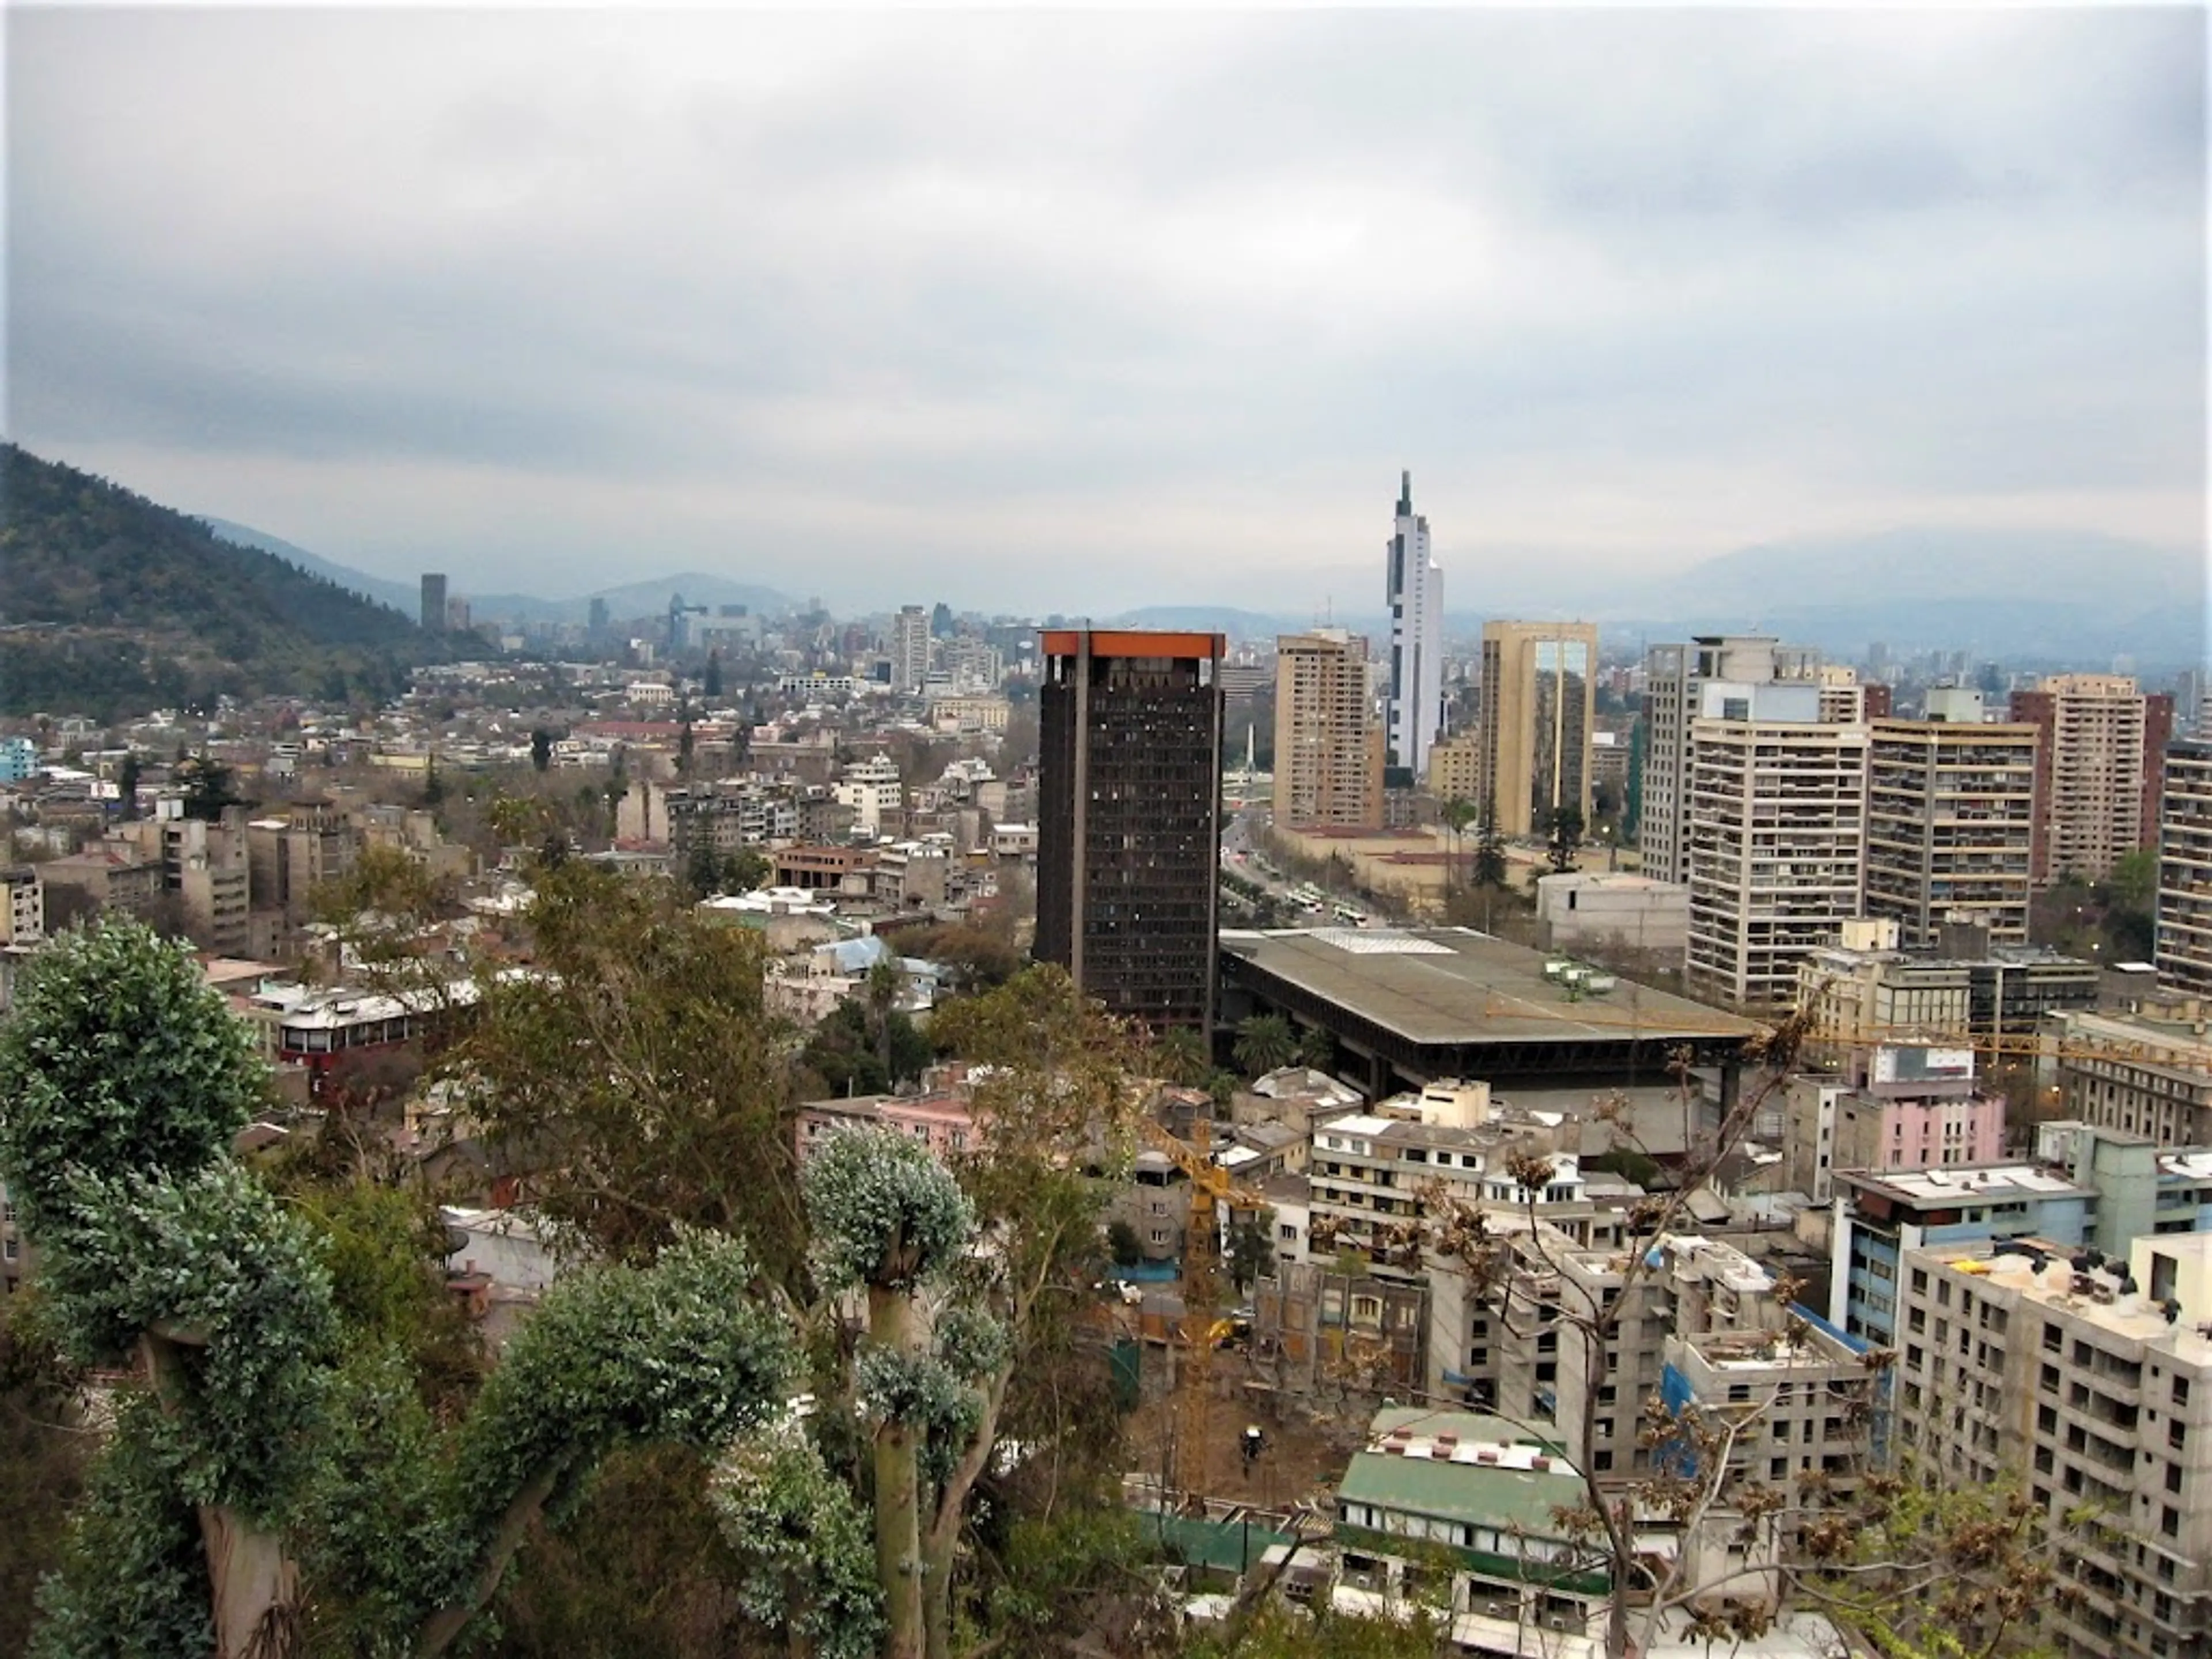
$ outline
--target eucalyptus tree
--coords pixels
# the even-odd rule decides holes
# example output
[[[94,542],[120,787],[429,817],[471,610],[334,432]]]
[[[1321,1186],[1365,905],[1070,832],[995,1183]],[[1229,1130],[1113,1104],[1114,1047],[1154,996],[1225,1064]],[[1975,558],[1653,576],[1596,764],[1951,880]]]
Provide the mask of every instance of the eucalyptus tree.
[[[396,1348],[345,1345],[316,1234],[231,1155],[232,1139],[264,1103],[268,1078],[246,1031],[186,956],[137,923],[121,921],[65,934],[26,967],[0,1041],[0,1171],[34,1246],[41,1300],[70,1360],[119,1371],[112,1429],[76,1516],[63,1567],[45,1583],[35,1652],[49,1659],[131,1652],[283,1659],[313,1642],[364,1655],[438,1654],[451,1647],[489,1599],[532,1519],[577,1491],[610,1450],[628,1442],[667,1442],[714,1452],[780,1413],[793,1360],[784,1324],[767,1310],[742,1245],[685,1231],[647,1265],[609,1265],[576,1275],[526,1322],[465,1413],[449,1426],[432,1420]]]

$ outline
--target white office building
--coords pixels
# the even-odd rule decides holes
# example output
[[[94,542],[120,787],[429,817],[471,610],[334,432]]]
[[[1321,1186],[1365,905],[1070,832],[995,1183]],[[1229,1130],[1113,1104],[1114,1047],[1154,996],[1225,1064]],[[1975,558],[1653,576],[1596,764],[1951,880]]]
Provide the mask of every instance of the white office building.
[[[1386,734],[1390,764],[1409,769],[1415,777],[1425,777],[1430,750],[1442,729],[1443,656],[1442,633],[1443,599],[1443,572],[1431,556],[1429,528],[1425,518],[1414,514],[1411,504],[1410,472],[1403,473],[1393,535],[1386,549],[1388,565],[1387,595],[1392,618]]]
[[[1819,719],[1820,687],[1815,684],[1712,684],[1702,686],[1701,715],[1692,726],[1688,792],[1689,982],[1697,994],[1739,1007],[1776,1010],[1796,1001],[1799,965],[1818,948],[1839,943],[1844,925],[1860,915],[1863,876],[1869,731],[1863,724],[1828,724]]]
[[[1659,881],[1683,884],[1688,881],[1688,805],[1690,729],[1699,715],[1704,687],[1708,682],[1818,684],[1819,654],[1811,648],[1784,646],[1770,636],[1698,635],[1687,643],[1654,647],[1647,657],[1644,701],[1647,738],[1641,788],[1638,836],[1641,873]]]

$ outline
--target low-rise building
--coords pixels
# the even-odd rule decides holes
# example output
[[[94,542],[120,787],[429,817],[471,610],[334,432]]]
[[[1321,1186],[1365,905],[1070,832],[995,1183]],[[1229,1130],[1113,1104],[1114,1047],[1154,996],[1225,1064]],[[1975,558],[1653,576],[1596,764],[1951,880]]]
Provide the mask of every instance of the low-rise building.
[[[45,938],[44,884],[35,866],[0,871],[0,887],[5,887],[6,904],[0,908],[0,945],[36,945]]]
[[[1784,1170],[1796,1188],[1824,1203],[1830,1198],[1836,1170],[1883,1171],[1995,1163],[2001,1158],[2006,1124],[2005,1097],[1978,1086],[1973,1049],[1899,1043],[1850,1049],[1839,1073],[1807,1073],[1790,1079],[1784,1091],[1786,1123]]]
[[[2055,1084],[2065,1114],[2092,1124],[2142,1134],[2166,1146],[2212,1146],[2212,1033],[2208,1033],[2207,1006],[2192,999],[2156,1012],[2124,1015],[2071,1010],[2050,1016],[2044,1026],[2055,1048]]]
[[[1686,948],[1689,921],[1689,888],[1628,872],[1572,872],[1544,876],[1536,882],[1536,915],[1541,942],[1547,948],[1562,950],[1602,948],[1617,951],[1659,953],[1679,959]]]

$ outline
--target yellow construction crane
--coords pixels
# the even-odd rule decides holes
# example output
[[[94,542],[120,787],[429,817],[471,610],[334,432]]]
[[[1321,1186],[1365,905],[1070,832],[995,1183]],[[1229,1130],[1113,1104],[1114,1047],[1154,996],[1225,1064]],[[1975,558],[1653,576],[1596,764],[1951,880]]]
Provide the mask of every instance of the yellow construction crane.
[[[1200,1119],[1195,1126],[1194,1145],[1184,1142],[1150,1117],[1139,1121],[1144,1138],[1185,1173],[1191,1183],[1190,1205],[1182,1256],[1182,1367],[1177,1380],[1173,1420],[1175,1457],[1170,1485],[1186,1494],[1204,1496],[1212,1355],[1218,1345],[1234,1331],[1234,1320],[1214,1317],[1217,1293],[1214,1261],[1219,1249],[1218,1210],[1260,1210],[1267,1206],[1264,1196],[1238,1182],[1211,1157],[1211,1124]]]

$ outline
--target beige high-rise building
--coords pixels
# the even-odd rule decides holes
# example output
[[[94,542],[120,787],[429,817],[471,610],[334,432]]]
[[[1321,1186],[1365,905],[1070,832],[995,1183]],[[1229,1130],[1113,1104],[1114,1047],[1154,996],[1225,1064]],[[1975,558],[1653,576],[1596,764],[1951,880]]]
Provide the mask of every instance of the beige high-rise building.
[[[1865,896],[1867,915],[1895,919],[1905,949],[1934,947],[1943,923],[1959,910],[1986,927],[1992,944],[2024,944],[2027,941],[2038,729],[2032,724],[1969,724],[1942,720],[1878,720],[1870,723]]]
[[[2011,718],[2036,725],[2041,731],[2034,875],[2039,884],[2070,876],[2094,882],[2106,878],[2121,858],[2141,848],[2156,847],[2166,749],[2172,734],[2173,708],[2171,694],[2144,694],[2134,678],[2118,675],[2068,674],[2045,677],[2035,690],[2012,693]]]
[[[1367,641],[1342,629],[1324,628],[1278,638],[1273,809],[1277,823],[1286,827],[1382,828],[1383,818],[1384,738],[1370,691]]]
[[[2200,995],[2212,994],[2212,738],[2178,739],[2166,751],[2154,957],[2161,984]]]
[[[1692,724],[1686,811],[1690,906],[1686,979],[1694,994],[1737,1007],[1774,1010],[1796,1001],[1800,963],[1814,951],[1839,941],[1845,923],[1859,916],[1863,886],[1869,732],[1866,726],[1820,721],[1816,684],[1708,684],[1701,689],[1701,717]]]
[[[1582,623],[1506,622],[1486,623],[1482,640],[1478,800],[1494,812],[1497,829],[1505,836],[1542,836],[1548,833],[1553,812],[1571,807],[1587,826],[1590,813],[1590,750],[1595,717],[1595,626]]]

